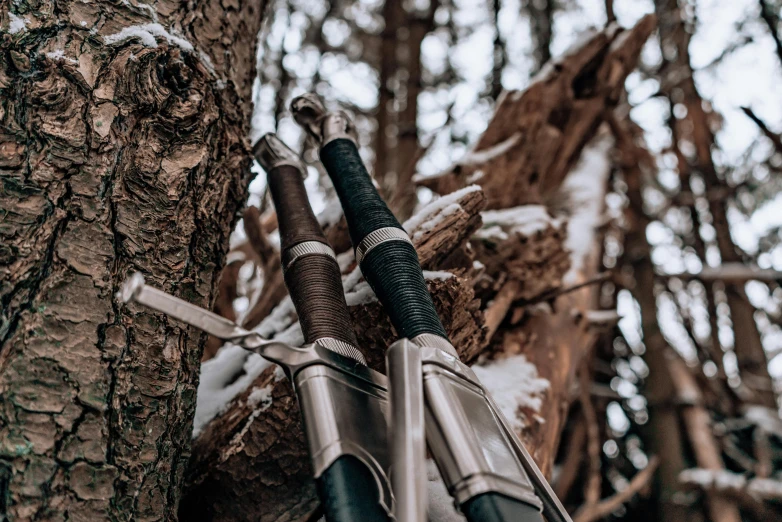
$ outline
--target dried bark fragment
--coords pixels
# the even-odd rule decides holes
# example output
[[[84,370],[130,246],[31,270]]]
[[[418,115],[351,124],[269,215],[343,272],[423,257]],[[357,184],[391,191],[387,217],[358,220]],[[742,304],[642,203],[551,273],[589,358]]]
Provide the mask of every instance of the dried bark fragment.
[[[236,1],[228,12],[219,1],[207,1],[183,10],[174,5],[68,1],[53,3],[5,3],[0,12],[4,27],[11,15],[24,21],[22,29],[0,37],[0,146],[4,152],[0,168],[2,223],[0,230],[0,434],[0,495],[3,514],[11,519],[134,520],[174,520],[181,479],[188,457],[198,364],[205,337],[145,309],[120,307],[113,298],[129,271],[141,270],[153,284],[204,307],[211,303],[237,211],[249,181],[249,157],[245,140],[251,107],[249,92],[254,71],[254,36],[261,21],[262,1]]]

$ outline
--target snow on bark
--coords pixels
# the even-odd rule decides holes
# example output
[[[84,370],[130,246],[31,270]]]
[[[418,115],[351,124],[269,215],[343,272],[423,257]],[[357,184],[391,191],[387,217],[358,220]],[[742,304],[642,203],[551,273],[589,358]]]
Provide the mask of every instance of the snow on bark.
[[[403,227],[414,240],[425,232],[434,229],[441,221],[461,208],[458,202],[463,196],[472,192],[482,191],[479,185],[471,185],[436,199],[425,206],[403,223]]]
[[[510,357],[477,364],[471,368],[492,396],[505,417],[516,432],[521,432],[528,424],[527,414],[531,412],[539,424],[545,421],[535,414],[540,411],[545,393],[550,387],[549,381],[538,376],[537,367],[528,361],[525,355],[516,355]]]
[[[571,268],[562,280],[566,284],[575,283],[579,273],[583,270],[588,257],[596,247],[596,232],[603,218],[604,200],[607,181],[612,164],[608,155],[613,143],[610,139],[602,138],[585,148],[577,165],[573,168],[564,181],[561,191],[569,197],[570,203],[569,207],[573,209],[567,224],[567,237],[564,245],[571,255]]]
[[[707,490],[714,490],[724,492],[744,492],[759,500],[782,500],[782,481],[773,479],[759,478],[749,479],[744,475],[725,470],[714,470],[699,468],[693,468],[682,471],[679,475],[679,481],[683,484]]]
[[[517,132],[508,138],[492,146],[482,150],[469,152],[456,163],[460,165],[478,165],[486,163],[504,154],[518,143],[521,138],[521,133]]]
[[[116,33],[110,35],[104,36],[104,42],[109,45],[119,43],[132,38],[138,38],[145,47],[158,48],[156,37],[164,38],[170,44],[177,46],[186,51],[194,51],[193,45],[182,37],[174,35],[167,30],[159,23],[149,23],[127,27]]]
[[[8,29],[9,34],[16,34],[20,32],[25,30],[27,25],[30,22],[25,18],[19,17],[9,11],[9,17],[10,21]]]
[[[235,397],[247,389],[263,371],[273,364],[262,357],[230,343],[226,343],[216,356],[202,364],[192,438],[198,437],[209,422],[226,411]],[[304,341],[299,323],[292,321],[293,304],[287,296],[262,323],[253,330],[263,335],[299,347]]]
[[[510,233],[528,237],[551,226],[557,228],[561,227],[561,221],[552,217],[544,205],[524,205],[522,206],[499,210],[488,210],[480,213],[485,226],[474,235],[482,239],[494,239],[505,240],[509,238]]]

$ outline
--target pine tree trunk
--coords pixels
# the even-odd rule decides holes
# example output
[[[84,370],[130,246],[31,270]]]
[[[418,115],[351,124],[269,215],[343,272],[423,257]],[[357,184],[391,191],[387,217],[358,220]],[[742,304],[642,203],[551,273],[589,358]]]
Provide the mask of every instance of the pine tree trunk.
[[[684,120],[691,134],[685,137],[694,147],[694,152],[682,166],[685,170],[679,174],[685,182],[689,180],[690,169],[701,176],[708,190],[722,187],[726,183],[719,178],[712,154],[716,141],[710,126],[710,115],[704,108],[704,102],[695,85],[689,54],[689,43],[691,35],[686,28],[684,15],[677,0],[657,0],[655,5],[660,22],[661,47],[669,75],[681,79],[674,85],[664,83],[660,88],[672,100],[680,98],[687,110]],[[768,369],[768,361],[754,315],[755,309],[744,291],[744,283],[725,282],[725,288],[734,334],[734,350],[737,358],[740,375],[745,383],[755,393],[754,402],[773,409],[777,407],[776,396]],[[727,214],[728,201],[724,198],[709,198],[709,210],[716,235],[716,243],[722,263],[740,263],[744,261],[731,237]]]
[[[4,3],[0,15],[4,33],[0,42],[0,315],[0,517],[15,520],[175,520],[181,480],[189,454],[197,374],[205,335],[141,308],[121,306],[114,297],[126,275],[140,270],[151,283],[206,308],[213,301],[230,234],[249,181],[248,128],[256,35],[260,25],[263,0],[209,1],[192,4],[109,2],[65,2]]]

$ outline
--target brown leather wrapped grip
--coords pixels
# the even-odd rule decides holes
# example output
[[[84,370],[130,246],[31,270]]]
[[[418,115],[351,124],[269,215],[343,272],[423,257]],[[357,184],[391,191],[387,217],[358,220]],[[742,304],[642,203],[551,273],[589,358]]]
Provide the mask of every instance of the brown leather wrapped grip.
[[[300,256],[289,262],[284,274],[285,282],[297,312],[305,339],[307,343],[324,338],[333,338],[354,346],[358,345],[354,332],[344,295],[339,267],[335,259],[329,255],[317,253]],[[277,213],[281,243],[281,256],[284,261],[289,251],[297,245],[311,240],[328,246],[326,238],[312,211],[300,171],[291,165],[282,165],[271,169],[268,173],[268,184]]]
[[[354,346],[358,346],[346,304],[342,287],[339,267],[334,259],[324,255],[307,255],[296,260],[285,273],[285,282],[298,314],[305,339],[308,343],[323,338],[334,338]]]
[[[324,234],[311,208],[303,181],[301,172],[295,167],[288,165],[281,165],[270,170],[267,176],[269,188],[277,211],[281,245],[281,253],[284,257],[285,251],[297,244],[306,241],[317,241],[328,245]]]

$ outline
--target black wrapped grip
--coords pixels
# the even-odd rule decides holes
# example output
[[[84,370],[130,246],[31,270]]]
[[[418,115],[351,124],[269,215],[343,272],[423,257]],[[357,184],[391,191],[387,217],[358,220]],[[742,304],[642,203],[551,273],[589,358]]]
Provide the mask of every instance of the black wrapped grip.
[[[380,494],[377,488],[377,483],[371,471],[358,458],[348,455],[343,455],[331,464],[316,481],[319,496],[323,502],[326,522],[388,522],[388,516],[379,502]]]
[[[327,143],[320,151],[320,158],[332,181],[343,208],[354,248],[370,233],[381,228],[392,227],[402,229],[401,225],[392,213],[377,191],[361,159],[355,144],[351,140],[342,138]]]
[[[447,339],[447,335],[437,313],[426,285],[415,248],[407,242],[394,240],[382,243],[369,251],[362,260],[361,271],[387,312],[399,335],[410,339],[425,333],[437,335]],[[403,229],[379,194],[362,162],[355,144],[347,139],[335,139],[321,148],[320,157],[332,181],[343,208],[354,249],[369,234],[379,229],[390,227]]]
[[[461,510],[469,522],[545,522],[542,514],[536,507],[512,498],[496,493],[486,493],[472,498],[461,506]]]

